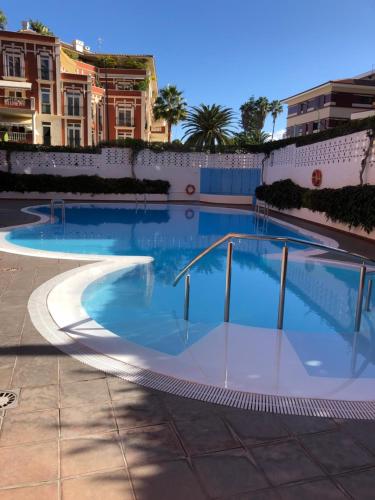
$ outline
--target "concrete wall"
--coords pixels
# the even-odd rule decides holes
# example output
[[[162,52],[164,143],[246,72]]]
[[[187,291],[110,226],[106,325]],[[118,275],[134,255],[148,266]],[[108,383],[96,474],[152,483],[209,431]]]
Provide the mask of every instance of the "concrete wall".
[[[298,147],[291,145],[273,152],[270,157],[265,163],[264,179],[267,184],[283,179],[290,178],[296,183],[304,187],[312,188],[311,176],[314,169],[320,169],[322,173],[322,183],[321,188],[337,188],[349,185],[359,185],[359,174],[361,166],[361,161],[369,144],[369,137],[365,131],[305,146]],[[375,184],[375,148],[373,146],[364,175],[364,183]]]
[[[286,210],[278,210],[273,208],[273,210],[301,219],[305,221],[310,221],[318,224],[325,225],[329,226],[331,229],[335,229],[347,232],[354,236],[358,236],[369,239],[375,240],[375,230],[370,233],[368,233],[364,230],[360,228],[349,228],[348,226],[338,222],[333,222],[326,217],[325,213],[319,212],[314,212],[306,208]]]
[[[205,167],[226,168],[258,168],[263,155],[242,154],[234,155],[195,153],[178,153],[168,152],[156,153],[145,149],[138,154],[134,166],[134,170],[137,178],[157,179],[168,180],[171,185],[169,200],[199,200],[200,186],[200,169]],[[98,175],[104,178],[118,178],[131,176],[131,150],[123,148],[108,148],[102,150],[101,154],[77,153],[11,152],[12,173],[45,174],[69,176],[84,175]],[[9,170],[6,162],[5,151],[0,151],[0,168],[4,171]],[[185,189],[188,184],[195,185],[195,193],[191,195],[186,194]]]

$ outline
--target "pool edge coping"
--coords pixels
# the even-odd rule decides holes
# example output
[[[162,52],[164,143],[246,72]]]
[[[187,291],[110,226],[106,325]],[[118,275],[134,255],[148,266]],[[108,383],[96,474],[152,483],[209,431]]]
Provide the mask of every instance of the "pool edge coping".
[[[28,308],[31,320],[35,327],[46,340],[59,349],[80,361],[99,370],[152,389],[167,392],[174,395],[193,399],[242,409],[292,415],[373,420],[375,416],[375,400],[340,400],[321,398],[284,396],[249,392],[225,388],[194,381],[190,381],[136,366],[124,361],[98,351],[74,338],[56,323],[50,313],[47,300],[49,295],[56,286],[76,274],[77,269],[73,269],[58,275],[44,283],[32,292],[28,304]],[[91,268],[105,263],[90,263],[85,266]],[[130,266],[138,265],[133,257]],[[112,262],[118,267],[119,262]],[[111,264],[106,260],[105,265]],[[86,271],[82,268],[81,273]],[[117,336],[112,332],[112,336]]]

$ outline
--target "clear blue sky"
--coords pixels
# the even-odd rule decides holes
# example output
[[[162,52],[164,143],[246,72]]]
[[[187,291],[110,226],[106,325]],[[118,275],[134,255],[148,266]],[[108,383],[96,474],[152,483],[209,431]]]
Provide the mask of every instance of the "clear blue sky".
[[[94,50],[98,50],[98,37],[103,39],[102,52],[152,54],[156,57],[159,85],[174,84],[183,90],[189,105],[216,103],[231,107],[238,112],[238,108],[248,97],[264,95],[271,99],[280,99],[330,79],[347,77],[367,71],[375,66],[375,0],[161,0],[157,2],[149,0],[69,0],[48,2],[44,0],[9,0],[0,6],[8,16],[8,29],[17,30],[22,19],[37,18],[49,26],[62,40],[69,42],[75,38],[81,39]],[[285,128],[285,115],[278,120],[276,129]],[[181,136],[181,129],[177,127],[174,137]],[[265,128],[270,130],[272,124],[268,121]]]

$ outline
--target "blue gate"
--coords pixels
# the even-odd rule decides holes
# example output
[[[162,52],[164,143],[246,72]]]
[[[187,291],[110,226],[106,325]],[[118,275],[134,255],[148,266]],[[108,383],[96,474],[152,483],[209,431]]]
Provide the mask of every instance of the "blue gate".
[[[201,168],[200,173],[200,192],[203,194],[241,195],[254,195],[256,187],[260,184],[261,171],[260,168],[208,168]]]

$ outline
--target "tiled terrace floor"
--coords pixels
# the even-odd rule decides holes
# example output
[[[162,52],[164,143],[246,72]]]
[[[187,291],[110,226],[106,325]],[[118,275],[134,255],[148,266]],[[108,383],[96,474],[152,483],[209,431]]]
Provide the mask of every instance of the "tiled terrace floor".
[[[51,277],[68,269],[78,266],[79,262],[32,258],[0,253],[0,388],[20,389],[19,407],[0,412],[0,500],[107,499],[197,500],[214,498],[238,500],[293,499],[300,500],[373,499],[375,494],[375,422],[349,421],[256,413],[226,408],[176,397],[146,389],[106,375],[68,357],[47,343],[32,326],[27,311],[27,301],[32,290]],[[2,202],[0,209],[3,225],[15,223],[12,212],[1,212],[2,208],[13,207]]]

